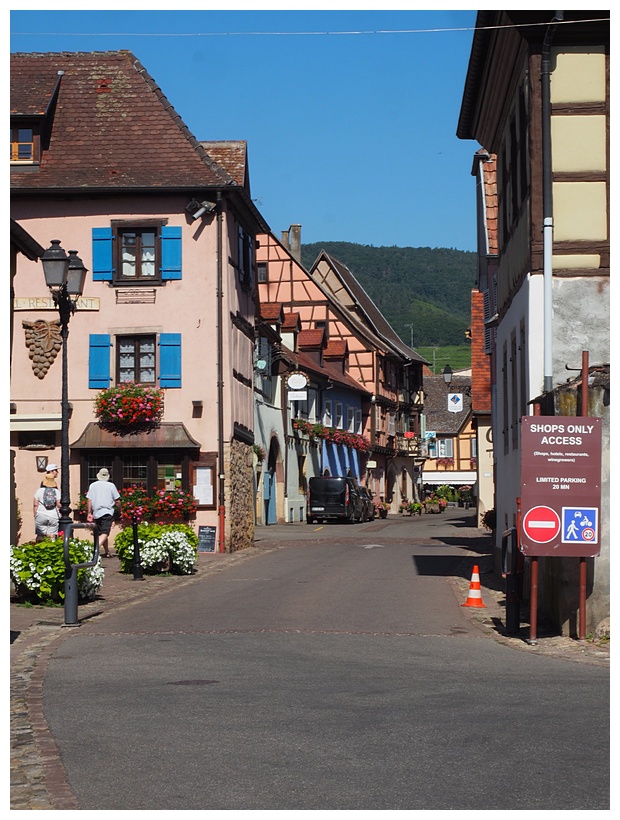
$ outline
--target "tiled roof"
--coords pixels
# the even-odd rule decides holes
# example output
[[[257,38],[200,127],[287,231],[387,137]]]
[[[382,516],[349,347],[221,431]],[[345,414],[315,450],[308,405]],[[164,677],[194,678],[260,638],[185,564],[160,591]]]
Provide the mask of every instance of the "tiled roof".
[[[279,322],[282,317],[282,303],[264,303],[260,302],[260,316],[264,321]]]
[[[301,330],[298,335],[298,346],[301,348],[317,348],[322,346],[324,342],[324,328],[319,329],[315,329]]]
[[[295,368],[330,380],[335,384],[354,390],[366,396],[370,396],[371,392],[347,373],[343,373],[338,366],[325,361],[322,365],[318,364],[316,360],[302,351],[295,353],[284,345],[281,345],[281,350],[284,358],[290,362]]]
[[[487,253],[491,255],[498,255],[498,205],[497,182],[496,154],[489,154],[487,160],[482,164],[484,185],[483,187],[484,193],[486,223],[487,235]]]
[[[347,344],[346,340],[329,340],[324,351],[324,358],[343,358],[347,353]]]
[[[300,328],[301,324],[300,314],[297,312],[286,312],[283,319],[282,326],[282,330],[292,330]]]
[[[469,416],[471,408],[471,398],[464,389],[471,386],[471,378],[454,374],[449,388],[445,383],[443,376],[425,376],[423,381],[424,399],[424,413],[426,420],[426,428],[442,434],[453,435],[457,434]],[[463,398],[463,410],[459,412],[449,412],[448,407],[448,394],[462,392]]]
[[[118,190],[139,188],[164,189],[235,186],[233,177],[210,159],[153,80],[135,57],[128,51],[82,53],[32,53],[11,55],[11,111],[13,115],[43,114],[50,106],[51,136],[48,147],[43,150],[40,167],[37,172],[24,172],[22,166],[11,171],[11,189],[84,189],[93,188]],[[52,92],[58,83],[56,100]]]
[[[249,177],[247,165],[247,145],[246,141],[202,141],[201,139],[200,144],[204,149],[212,160],[222,169],[240,186],[246,187],[249,194]]]

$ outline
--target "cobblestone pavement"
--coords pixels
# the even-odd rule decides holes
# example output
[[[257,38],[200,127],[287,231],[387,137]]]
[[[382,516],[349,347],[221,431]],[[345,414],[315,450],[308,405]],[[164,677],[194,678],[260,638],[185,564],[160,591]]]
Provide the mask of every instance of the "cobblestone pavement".
[[[49,659],[59,645],[78,632],[79,628],[64,625],[64,607],[23,606],[11,591],[10,616],[11,640],[10,709],[10,810],[75,810],[79,808],[69,787],[56,745],[45,720],[43,708],[43,683]],[[464,560],[470,569],[473,555],[479,567],[483,608],[464,608],[464,612],[489,637],[521,651],[554,656],[567,661],[610,666],[610,641],[578,641],[571,638],[545,634],[541,627],[535,645],[529,645],[527,629],[514,636],[506,635],[503,626],[505,614],[503,586],[493,573],[489,557],[472,551]],[[225,570],[229,566],[283,546],[264,544],[239,553],[220,555],[200,555],[198,573],[192,576],[145,576],[141,581],[120,572],[118,558],[102,559],[108,568],[100,596],[93,602],[79,606],[78,616],[81,621],[133,606],[143,598],[196,582],[205,576]],[[470,582],[466,572],[451,579],[457,598],[463,602],[467,600]]]

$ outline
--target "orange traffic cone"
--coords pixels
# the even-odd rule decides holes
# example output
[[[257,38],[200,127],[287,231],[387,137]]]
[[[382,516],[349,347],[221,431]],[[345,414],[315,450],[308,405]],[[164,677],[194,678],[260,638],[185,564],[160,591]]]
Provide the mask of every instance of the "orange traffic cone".
[[[473,569],[468,597],[466,602],[461,606],[482,608],[486,608],[485,604],[482,602],[479,572],[479,568],[476,564]]]

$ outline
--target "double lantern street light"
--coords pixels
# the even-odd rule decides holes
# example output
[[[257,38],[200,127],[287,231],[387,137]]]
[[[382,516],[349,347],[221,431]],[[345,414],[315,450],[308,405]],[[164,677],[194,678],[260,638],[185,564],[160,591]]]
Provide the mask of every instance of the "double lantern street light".
[[[83,293],[87,271],[74,249],[67,254],[60,244],[60,240],[51,240],[51,247],[46,250],[41,257],[46,282],[60,316],[62,346],[62,388],[61,411],[61,500],[59,530],[64,532],[72,522],[70,514],[69,451],[68,426],[69,422],[68,379],[67,340],[70,317],[75,312],[78,299]]]

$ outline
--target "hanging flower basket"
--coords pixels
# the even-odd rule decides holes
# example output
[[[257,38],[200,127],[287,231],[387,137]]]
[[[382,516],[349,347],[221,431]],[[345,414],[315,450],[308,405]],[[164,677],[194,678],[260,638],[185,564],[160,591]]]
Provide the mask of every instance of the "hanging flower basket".
[[[119,436],[125,436],[151,432],[159,427],[162,419],[164,408],[164,391],[158,388],[148,387],[134,383],[126,383],[101,391],[97,396],[94,403],[94,411],[100,427],[105,430]]]

